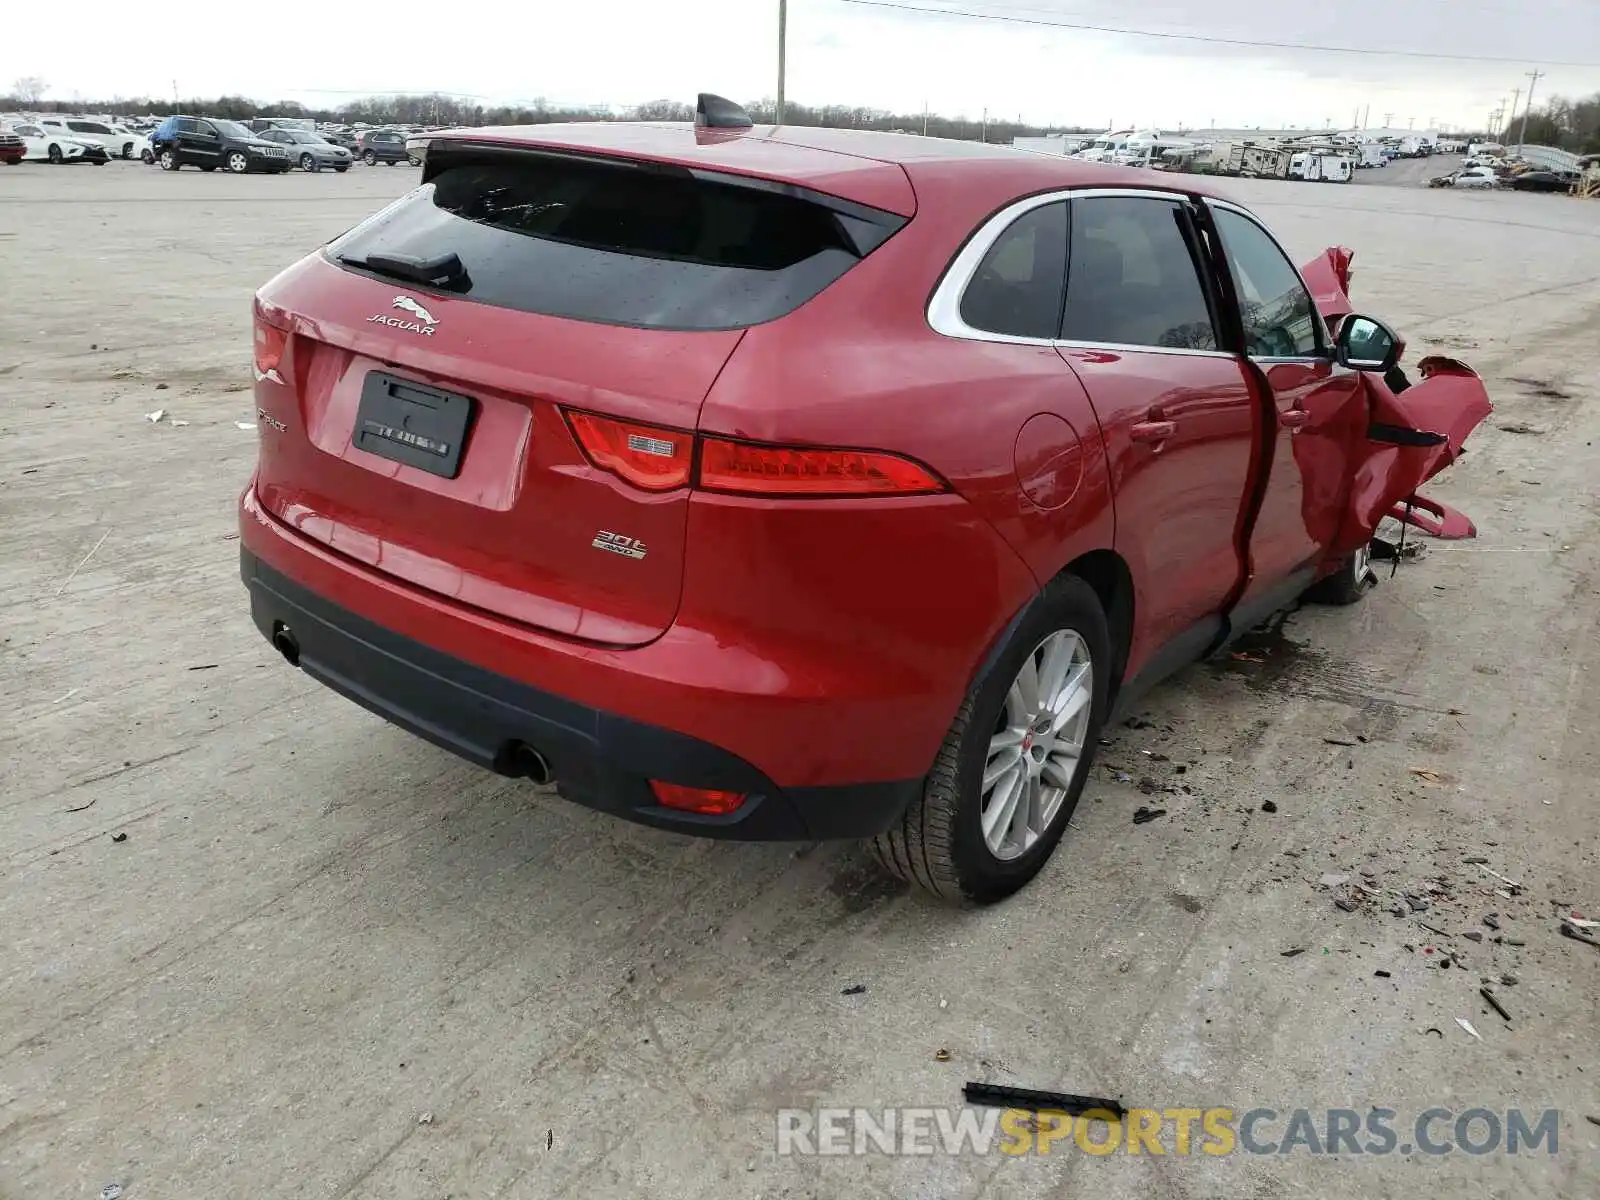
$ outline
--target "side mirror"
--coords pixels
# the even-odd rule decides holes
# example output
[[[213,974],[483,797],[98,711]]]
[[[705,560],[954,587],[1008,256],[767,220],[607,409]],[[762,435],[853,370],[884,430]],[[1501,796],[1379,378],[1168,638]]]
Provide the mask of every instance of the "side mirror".
[[[1346,317],[1340,327],[1336,343],[1336,360],[1342,366],[1364,372],[1386,373],[1399,361],[1401,344],[1396,334],[1382,323],[1372,318],[1353,314]]]

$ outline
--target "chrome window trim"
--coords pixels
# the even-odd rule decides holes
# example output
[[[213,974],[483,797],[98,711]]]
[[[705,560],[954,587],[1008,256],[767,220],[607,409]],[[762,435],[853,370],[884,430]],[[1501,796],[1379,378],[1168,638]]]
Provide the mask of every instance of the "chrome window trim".
[[[1141,198],[1181,204],[1192,201],[1191,192],[1145,188],[1079,187],[1041,193],[1018,200],[990,217],[968,241],[947,268],[928,303],[926,315],[929,324],[937,333],[956,339],[1015,345],[1128,353],[1132,352],[1239,359],[1232,351],[1165,347],[1136,344],[1036,338],[985,331],[966,324],[959,311],[964,292],[990,249],[1016,220],[1048,204],[1076,199],[1109,198]]]

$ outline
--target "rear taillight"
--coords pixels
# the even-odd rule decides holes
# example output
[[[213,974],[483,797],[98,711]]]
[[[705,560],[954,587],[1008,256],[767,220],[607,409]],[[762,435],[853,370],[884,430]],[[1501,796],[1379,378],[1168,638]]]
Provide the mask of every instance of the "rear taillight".
[[[267,323],[257,310],[254,326],[254,365],[258,376],[269,376],[280,381],[277,371],[286,348],[288,335],[285,331]]]
[[[595,466],[647,491],[667,491],[689,483],[694,447],[694,436],[684,432],[610,419],[583,412],[568,411],[565,415],[581,447]]]
[[[650,787],[661,805],[668,808],[705,815],[727,815],[737,810],[745,801],[745,794],[726,790],[693,788],[651,779]]]
[[[931,470],[912,460],[884,452],[765,444],[706,437],[569,410],[564,414],[581,448],[593,465],[647,491],[668,491],[691,484],[705,490],[750,496],[848,497],[934,494],[948,490],[948,485]]]
[[[925,494],[945,491],[944,482],[916,462],[898,456],[879,452],[778,446],[704,438],[702,444],[698,486],[706,490],[764,496],[871,496]]]

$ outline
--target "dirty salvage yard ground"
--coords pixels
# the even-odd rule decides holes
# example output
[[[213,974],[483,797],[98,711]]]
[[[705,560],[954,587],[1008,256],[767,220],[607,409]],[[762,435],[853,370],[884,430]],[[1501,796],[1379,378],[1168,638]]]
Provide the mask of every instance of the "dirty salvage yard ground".
[[[700,843],[617,823],[473,768],[383,723],[286,667],[252,628],[236,570],[233,504],[252,464],[249,301],[253,287],[407,187],[410,168],[244,178],[111,166],[0,170],[0,1170],[0,1198],[211,1197],[1203,1197],[1599,1195],[1600,949],[1559,935],[1561,914],[1600,908],[1596,821],[1600,560],[1595,439],[1600,429],[1600,204],[1541,196],[1235,181],[1223,188],[1258,209],[1302,261],[1333,242],[1355,248],[1355,302],[1409,337],[1408,364],[1430,349],[1462,356],[1486,376],[1497,410],[1435,490],[1478,520],[1477,541],[1429,544],[1355,609],[1302,609],[1225,661],[1186,670],[1111,734],[1068,836],[1041,879],[1006,905],[952,910],[886,883],[856,847]],[[1090,1155],[1061,1142],[1049,1156],[778,1157],[774,1113],[788,1107],[958,1106],[967,1079],[1115,1097],[1132,1107],[1276,1109],[1256,1139],[1276,1143],[1292,1110],[1394,1108],[1402,1134],[1425,1109],[1562,1111],[1557,1153]]]

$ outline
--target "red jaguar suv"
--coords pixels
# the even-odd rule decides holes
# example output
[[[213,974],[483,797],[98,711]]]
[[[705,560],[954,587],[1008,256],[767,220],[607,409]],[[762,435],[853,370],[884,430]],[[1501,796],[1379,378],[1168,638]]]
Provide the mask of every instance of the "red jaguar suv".
[[[564,797],[631,820],[700,835],[753,839],[871,838],[888,869],[942,896],[991,902],[1033,878],[1062,835],[1112,707],[1317,586],[1334,600],[1355,600],[1370,582],[1365,549],[1378,521],[1453,457],[1489,404],[1469,367],[1436,359],[1423,382],[1390,386],[1402,345],[1388,329],[1347,306],[1348,252],[1330,251],[1303,277],[1257,218],[1188,179],[916,136],[751,125],[734,107],[706,96],[697,125],[573,124],[429,134],[420,186],[262,287],[253,310],[260,460],[241,501],[242,569],[256,625],[291,664],[394,723],[499,773],[553,782]]]

